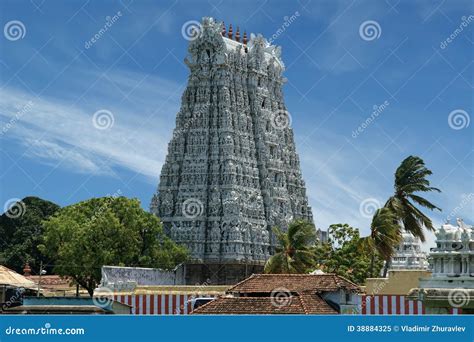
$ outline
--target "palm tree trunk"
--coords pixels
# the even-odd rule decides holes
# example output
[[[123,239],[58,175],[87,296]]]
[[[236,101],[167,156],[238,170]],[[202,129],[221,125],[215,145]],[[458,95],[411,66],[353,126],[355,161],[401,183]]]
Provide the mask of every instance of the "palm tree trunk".
[[[371,257],[370,266],[369,270],[370,278],[373,278],[373,274],[375,259],[375,253],[372,253]]]
[[[383,271],[383,276],[384,278],[387,277],[388,270],[391,264],[391,259],[387,259],[389,260],[386,260]]]

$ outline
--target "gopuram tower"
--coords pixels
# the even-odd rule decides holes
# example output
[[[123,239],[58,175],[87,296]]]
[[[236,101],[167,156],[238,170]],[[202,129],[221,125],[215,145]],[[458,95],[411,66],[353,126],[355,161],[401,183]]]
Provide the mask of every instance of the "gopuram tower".
[[[272,227],[277,226],[285,230],[293,219],[304,219],[312,222],[312,214],[307,199],[305,185],[301,174],[299,158],[296,153],[290,115],[286,110],[282,92],[284,64],[281,59],[281,49],[268,43],[262,36],[241,37],[238,27],[234,37],[231,25],[227,31],[223,23],[217,23],[211,18],[204,18],[202,22],[190,30],[188,54],[185,61],[190,70],[188,85],[182,96],[182,102],[165,162],[162,168],[157,192],[153,197],[150,210],[162,220],[166,232],[173,240],[188,247],[192,259],[186,266],[186,283],[191,284],[209,282],[216,284],[232,284],[254,273],[262,272],[265,262],[274,251],[276,240],[272,233]]]

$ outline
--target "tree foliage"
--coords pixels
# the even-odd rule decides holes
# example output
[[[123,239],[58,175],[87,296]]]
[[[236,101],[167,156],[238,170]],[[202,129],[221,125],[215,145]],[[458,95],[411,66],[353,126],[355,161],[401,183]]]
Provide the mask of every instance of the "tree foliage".
[[[287,233],[283,232],[275,226],[274,232],[279,244],[276,249],[276,253],[267,261],[264,269],[265,273],[307,273],[314,265],[314,245],[316,241],[315,228],[311,223],[303,220],[297,220],[290,223]]]
[[[359,230],[346,224],[332,224],[328,230],[328,241],[317,245],[315,251],[317,267],[323,271],[329,273],[334,273],[343,276],[352,281],[359,284],[363,284],[370,272],[372,257],[374,257],[373,261],[373,265],[376,272],[380,272],[383,262],[376,252],[369,248],[361,248],[361,240]]]
[[[34,273],[38,274],[41,262],[46,265],[51,261],[38,250],[38,245],[42,243],[43,227],[41,222],[55,213],[60,207],[54,203],[37,197],[26,197],[20,201],[13,203],[11,209],[0,216],[0,262],[15,271],[21,273],[26,263],[29,263]]]
[[[431,219],[421,212],[416,206],[417,205],[430,210],[442,210],[426,199],[414,193],[423,192],[441,192],[438,188],[430,187],[430,182],[426,177],[433,173],[426,167],[423,160],[416,156],[409,156],[400,164],[395,173],[394,189],[395,191],[394,195],[389,198],[385,205],[385,207],[390,209],[396,216],[399,226],[404,228],[408,232],[419,238],[424,243],[425,237],[423,227],[434,232],[434,228]]]
[[[440,192],[439,188],[431,187],[427,176],[431,175],[432,171],[426,168],[424,161],[420,158],[416,156],[410,156],[404,159],[395,172],[394,187],[394,194],[387,201],[382,209],[377,210],[372,220],[370,236],[365,239],[364,246],[370,246],[382,256],[386,261],[383,274],[384,278],[386,276],[395,247],[400,243],[402,230],[409,232],[422,241],[425,241],[424,228],[433,231],[434,229],[431,219],[418,209],[416,205],[432,210],[442,210],[416,193],[423,192]]]
[[[101,278],[101,266],[106,265],[152,267],[170,270],[187,259],[187,252],[185,248],[177,245],[164,234],[161,223],[157,217],[143,210],[137,199],[128,199],[124,197],[104,197],[90,199],[62,209],[44,223],[45,228],[44,243],[41,247],[42,251],[55,260],[54,270],[57,274],[70,277],[92,295]]]

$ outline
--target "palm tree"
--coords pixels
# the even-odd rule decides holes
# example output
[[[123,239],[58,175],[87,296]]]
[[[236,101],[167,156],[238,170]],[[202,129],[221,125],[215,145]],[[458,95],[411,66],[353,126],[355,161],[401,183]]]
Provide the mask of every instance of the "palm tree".
[[[432,174],[432,171],[425,167],[424,161],[420,158],[416,156],[408,156],[400,165],[397,169],[395,174],[394,195],[389,198],[384,206],[396,214],[401,231],[402,227],[408,232],[419,238],[424,243],[425,237],[423,227],[431,231],[435,231],[431,219],[422,213],[410,200],[422,207],[432,210],[442,210],[423,197],[413,194],[417,192],[430,192],[432,191],[441,192],[438,188],[432,187],[426,177]]]
[[[390,260],[394,251],[394,247],[401,241],[401,233],[397,222],[396,215],[389,209],[384,207],[376,211],[373,217],[371,225],[371,232],[370,236],[361,239],[361,245],[372,251],[370,267],[370,277],[374,277],[373,271],[374,267],[376,252],[385,260]]]
[[[394,195],[389,198],[384,207],[389,209],[396,217],[396,221],[400,235],[403,229],[418,238],[423,242],[425,241],[424,228],[434,232],[434,228],[431,219],[424,214],[416,207],[415,203],[422,207],[432,210],[442,210],[421,196],[414,194],[417,192],[429,192],[433,191],[440,192],[438,188],[432,187],[426,177],[433,173],[426,167],[423,160],[416,156],[408,156],[400,165],[395,172]],[[386,276],[390,263],[391,258],[387,258],[382,276]]]
[[[294,220],[289,226],[287,233],[281,231],[279,228],[275,227],[273,231],[280,245],[276,247],[276,253],[265,263],[264,273],[305,273],[315,264],[315,257],[313,249],[316,238],[314,225],[304,220]]]
[[[409,156],[400,164],[395,173],[395,180],[394,185],[395,191],[394,195],[389,198],[382,209],[377,210],[373,218],[371,226],[371,234],[369,237],[362,239],[362,246],[370,248],[376,251],[385,261],[383,276],[386,276],[394,249],[400,241],[401,235],[403,229],[416,237],[425,242],[424,227],[434,232],[432,221],[418,209],[412,201],[421,206],[433,210],[442,210],[424,198],[414,193],[419,192],[429,192],[433,191],[440,192],[440,190],[430,186],[430,181],[425,178],[433,173],[432,171],[425,167],[424,161],[420,158],[416,156]],[[373,276],[373,266],[371,266],[371,276]],[[375,255],[373,255],[372,262],[373,263]]]

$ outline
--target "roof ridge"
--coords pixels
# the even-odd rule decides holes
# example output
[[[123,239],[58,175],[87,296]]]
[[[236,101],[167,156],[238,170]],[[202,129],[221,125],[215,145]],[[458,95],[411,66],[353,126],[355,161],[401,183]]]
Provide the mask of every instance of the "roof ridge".
[[[309,314],[310,313],[305,300],[304,299],[305,296],[298,293],[299,295],[300,301],[302,306],[305,313],[305,314]]]
[[[195,313],[195,312],[200,310],[200,309],[205,307],[211,303],[215,300],[217,300],[223,297],[216,297],[218,298],[213,298],[215,299],[208,301],[210,302],[205,303],[197,308],[198,309],[193,310],[191,307],[191,314]]]
[[[345,277],[340,275],[336,275],[337,277],[342,279],[357,287],[359,287],[359,285],[358,285]]]
[[[302,298],[302,301],[304,301],[304,297],[310,297],[311,301],[312,300],[318,301],[319,304],[324,305],[325,305],[335,313],[337,313],[337,310],[334,309],[320,294],[316,293],[312,294],[312,293],[307,292],[303,294],[305,295],[300,297]],[[308,314],[312,314],[313,312],[309,310],[308,309]],[[314,295],[316,298],[311,297]]]
[[[251,276],[239,282],[233,286],[226,290],[226,293],[230,292],[235,288],[240,285],[246,282],[258,275],[253,273]]]

